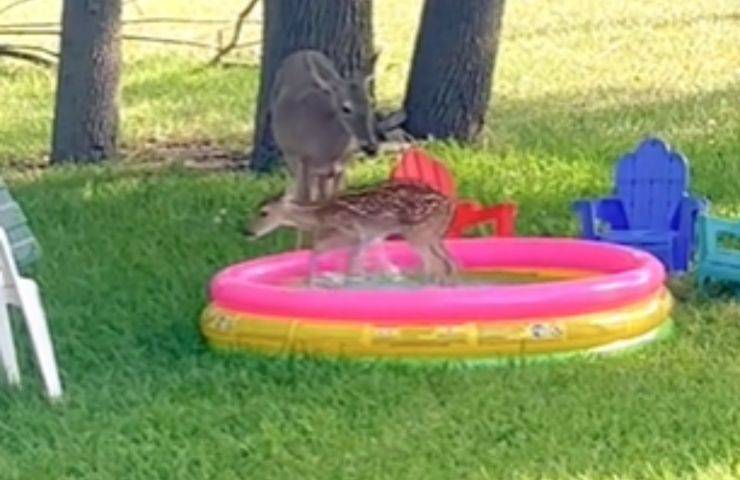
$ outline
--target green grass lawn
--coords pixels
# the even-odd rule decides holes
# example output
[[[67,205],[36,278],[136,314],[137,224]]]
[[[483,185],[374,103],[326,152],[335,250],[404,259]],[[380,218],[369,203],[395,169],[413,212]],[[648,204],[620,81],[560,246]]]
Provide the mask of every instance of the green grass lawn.
[[[41,285],[66,390],[64,403],[50,407],[44,400],[21,323],[16,323],[25,384],[21,392],[0,388],[0,479],[263,479],[368,479],[740,479],[740,306],[731,296],[705,299],[695,293],[690,278],[677,282],[676,334],[667,341],[624,356],[517,368],[415,367],[272,359],[212,353],[203,343],[196,326],[210,276],[230,262],[291,248],[293,236],[287,231],[250,245],[239,232],[256,203],[282,187],[282,178],[151,165],[150,144],[211,141],[219,150],[246,150],[257,83],[255,68],[198,70],[203,58],[181,51],[128,51],[123,90],[123,138],[129,153],[124,162],[106,167],[28,169],[28,165],[45,165],[54,75],[26,66],[0,64],[0,159],[5,175],[43,245],[45,256],[34,275]],[[545,2],[509,1],[489,127],[477,146],[432,145],[433,151],[451,162],[465,195],[488,201],[512,199],[520,203],[522,234],[575,235],[577,226],[568,208],[571,199],[607,192],[612,160],[650,133],[661,134],[691,158],[695,190],[710,197],[717,212],[740,217],[740,12],[734,0],[699,2],[602,2],[579,0]],[[390,104],[400,100],[419,2],[376,0],[377,40],[384,52],[379,74],[381,101]],[[352,182],[365,183],[384,177],[391,159],[385,158],[353,169]],[[159,1],[136,1],[148,16],[168,11]],[[211,18],[229,18],[242,2],[225,2],[226,8],[207,12]],[[206,12],[207,2],[198,3],[182,14]]]

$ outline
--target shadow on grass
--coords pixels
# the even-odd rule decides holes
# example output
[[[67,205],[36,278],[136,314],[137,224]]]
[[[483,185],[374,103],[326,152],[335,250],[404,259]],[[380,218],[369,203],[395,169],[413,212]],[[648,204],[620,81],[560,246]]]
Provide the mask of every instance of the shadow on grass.
[[[680,477],[715,471],[730,476],[737,471],[740,430],[737,372],[740,315],[732,301],[692,301],[677,308],[678,334],[673,340],[638,353],[610,359],[494,369],[422,368],[213,354],[203,345],[196,322],[205,303],[207,282],[215,271],[238,260],[290,248],[291,235],[281,234],[250,245],[239,234],[248,212],[282,185],[277,177],[256,178],[238,174],[200,175],[177,170],[134,172],[86,168],[47,171],[37,182],[19,184],[14,190],[44,248],[45,256],[38,272],[69,399],[59,410],[48,410],[36,401],[37,382],[19,394],[0,393],[0,406],[13,435],[0,435],[0,451],[11,453],[17,477],[77,476],[80,459],[95,458],[98,477],[123,478],[128,470],[178,472],[185,478],[207,478],[228,474],[266,478],[384,478],[533,478]],[[609,182],[609,165],[618,154],[634,146],[643,134],[657,130],[692,157],[698,185],[725,204],[738,203],[736,191],[723,186],[740,176],[724,162],[740,151],[736,135],[737,113],[724,114],[728,123],[715,135],[694,128],[721,110],[721,103],[737,89],[695,98],[619,109],[581,110],[564,102],[503,103],[487,149],[434,145],[433,150],[452,162],[464,194],[492,201],[508,196],[522,203],[522,231],[557,235],[572,230],[572,218],[567,209],[571,198],[604,191]]]
[[[708,197],[720,210],[737,211],[740,201],[736,186],[740,180],[740,109],[736,108],[736,99],[740,97],[740,85],[722,90],[678,99],[651,100],[648,93],[636,95],[631,104],[621,106],[592,107],[577,98],[550,98],[527,101],[502,100],[496,103],[482,145],[471,148],[440,144],[431,147],[433,151],[450,162],[460,182],[460,193],[490,202],[513,199],[521,204],[524,232],[554,234],[557,220],[567,216],[571,201],[579,198],[607,194],[611,188],[613,166],[618,157],[633,149],[647,135],[659,135],[688,157],[692,171],[692,189]],[[604,92],[605,97],[621,98],[624,92]],[[573,233],[573,223],[566,233]]]

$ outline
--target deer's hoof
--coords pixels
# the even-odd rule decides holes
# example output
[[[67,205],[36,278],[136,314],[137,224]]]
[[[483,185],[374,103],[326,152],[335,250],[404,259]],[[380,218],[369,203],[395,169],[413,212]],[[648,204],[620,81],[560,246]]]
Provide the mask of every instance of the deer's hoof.
[[[345,283],[345,277],[340,274],[332,272],[324,272],[319,275],[313,277],[309,279],[309,286],[316,288],[335,288],[341,286]]]
[[[403,274],[399,271],[394,271],[386,274],[385,277],[388,280],[393,283],[399,283],[405,281],[405,278]]]
[[[394,265],[390,265],[383,269],[382,274],[383,278],[387,279],[394,282],[404,281],[404,277],[400,269]]]
[[[356,285],[361,284],[367,281],[367,279],[364,275],[360,274],[349,274],[345,279],[345,284],[350,285]]]

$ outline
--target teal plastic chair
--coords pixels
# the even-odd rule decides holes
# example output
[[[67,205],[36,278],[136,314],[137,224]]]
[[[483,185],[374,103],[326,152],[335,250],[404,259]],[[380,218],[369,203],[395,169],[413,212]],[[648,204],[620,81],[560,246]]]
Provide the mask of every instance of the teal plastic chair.
[[[740,286],[740,220],[725,220],[701,214],[698,221],[698,227],[699,255],[697,273],[700,286],[705,287],[712,281],[720,281],[729,282]]]
[[[27,220],[19,205],[14,200],[10,194],[4,182],[0,179],[0,226],[7,234],[16,265],[21,272],[26,272],[34,264],[38,261],[41,255],[41,250],[38,242],[27,224]]]

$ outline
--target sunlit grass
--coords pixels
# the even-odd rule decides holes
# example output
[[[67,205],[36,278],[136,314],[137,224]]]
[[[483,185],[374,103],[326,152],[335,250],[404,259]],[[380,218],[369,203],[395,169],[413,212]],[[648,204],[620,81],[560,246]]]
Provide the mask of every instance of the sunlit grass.
[[[535,0],[508,2],[494,82],[493,119],[489,124],[495,132],[503,118],[519,132],[525,132],[529,121],[545,118],[556,139],[572,127],[572,122],[600,111],[599,136],[626,146],[638,132],[657,131],[685,144],[706,136],[704,143],[737,131],[740,76],[740,9],[734,0],[715,0],[708,2],[598,2],[594,0],[568,0],[543,9]],[[247,67],[203,72],[202,67],[213,51],[127,41],[124,55],[127,61],[123,82],[123,139],[135,142],[147,137],[183,140],[206,137],[230,144],[248,140],[252,121],[251,113],[258,80],[255,68]],[[0,109],[0,162],[47,152],[55,75],[38,71],[0,69],[0,88],[6,108]],[[377,70],[379,103],[398,107],[404,94],[421,1],[401,2],[375,0],[375,45],[382,51]],[[239,0],[218,3],[141,0],[126,3],[124,18],[133,19],[170,17],[231,20],[244,4]],[[172,37],[215,44],[220,29],[226,39],[231,25],[130,24],[125,31],[137,35]],[[34,0],[3,15],[2,22],[58,20],[59,1]],[[235,58],[257,67],[258,50],[250,49],[237,52]],[[243,36],[244,41],[258,40],[261,32],[258,23],[248,24]],[[510,135],[500,136],[487,136],[488,144],[507,145]],[[662,118],[656,123],[642,111],[655,105]],[[24,43],[37,41],[55,49],[55,39],[23,38]],[[256,22],[262,15],[258,7],[249,20]],[[559,112],[558,123],[551,122],[551,111]]]

